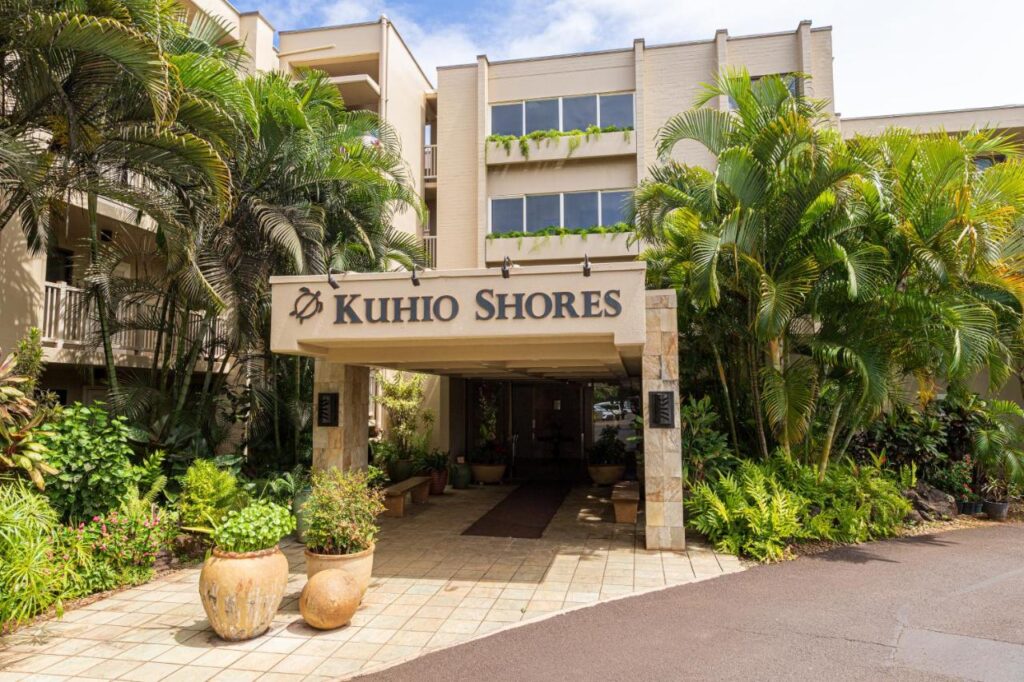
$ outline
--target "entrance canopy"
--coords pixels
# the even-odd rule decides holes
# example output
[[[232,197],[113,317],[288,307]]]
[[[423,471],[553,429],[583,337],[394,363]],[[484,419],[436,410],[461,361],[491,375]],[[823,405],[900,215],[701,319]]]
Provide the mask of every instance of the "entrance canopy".
[[[272,351],[308,355],[352,365],[367,365],[461,377],[520,379],[611,379],[640,376],[645,338],[645,263],[594,264],[585,272],[582,265],[501,268],[416,272],[335,274],[333,287],[326,276],[272,277]]]

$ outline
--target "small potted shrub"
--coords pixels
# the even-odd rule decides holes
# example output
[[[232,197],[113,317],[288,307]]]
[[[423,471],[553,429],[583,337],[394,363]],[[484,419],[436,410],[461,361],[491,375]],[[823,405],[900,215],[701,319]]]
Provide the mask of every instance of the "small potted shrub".
[[[984,495],[983,510],[990,520],[1005,521],[1008,515],[1010,494],[1009,490],[1010,486],[1006,481],[1000,478],[991,478],[983,488]]]
[[[418,468],[431,478],[429,489],[430,495],[439,495],[443,494],[448,482],[449,474],[449,453],[436,449],[421,454],[417,460]]]
[[[472,479],[472,474],[470,466],[466,462],[464,457],[458,457],[451,468],[451,480],[453,489],[465,489],[469,487]]]
[[[295,529],[295,519],[285,507],[266,501],[257,501],[238,511],[230,511],[212,532],[214,548],[204,564],[200,575],[199,588],[203,605],[211,625],[221,638],[231,641],[245,640],[258,636],[267,630],[280,605],[288,580],[288,561],[278,546],[280,539]]]
[[[504,476],[506,469],[506,454],[504,446],[496,441],[488,441],[479,447],[474,454],[470,466],[474,481],[481,484],[500,483]]]
[[[306,564],[308,578],[326,569],[343,569],[355,578],[361,598],[369,585],[372,570],[375,539],[379,529],[376,519],[384,511],[383,494],[379,488],[369,485],[367,473],[360,471],[345,472],[333,469],[313,473],[311,493],[303,508],[308,524],[306,532]]]
[[[588,472],[595,485],[612,485],[622,479],[626,469],[625,461],[626,453],[626,445],[617,438],[617,429],[613,427],[606,427],[602,431],[600,436],[591,448],[588,454]]]
[[[373,443],[374,464],[386,471],[388,478],[395,483],[403,481],[411,477],[414,472],[414,464],[411,456],[400,451],[397,446],[389,441],[383,440]]]

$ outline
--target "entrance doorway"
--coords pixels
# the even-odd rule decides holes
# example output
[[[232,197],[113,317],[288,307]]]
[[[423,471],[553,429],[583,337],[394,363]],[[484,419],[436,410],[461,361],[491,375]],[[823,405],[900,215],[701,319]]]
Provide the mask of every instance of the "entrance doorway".
[[[509,479],[515,481],[539,480],[577,482],[585,479],[586,471],[584,455],[590,421],[586,409],[585,384],[573,382],[485,381],[472,379],[468,384],[467,435],[471,460],[474,449],[493,438],[506,454]]]

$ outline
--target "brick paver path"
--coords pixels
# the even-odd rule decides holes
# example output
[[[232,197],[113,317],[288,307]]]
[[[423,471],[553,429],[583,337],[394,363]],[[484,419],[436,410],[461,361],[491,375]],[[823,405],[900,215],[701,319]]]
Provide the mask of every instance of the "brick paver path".
[[[350,626],[325,633],[307,627],[298,612],[298,597],[306,579],[301,545],[288,541],[281,546],[290,560],[291,574],[284,602],[269,632],[248,642],[222,642],[209,628],[198,595],[199,568],[183,570],[66,613],[65,617],[28,628],[0,640],[0,682],[19,680],[208,680],[302,680],[335,679],[386,666],[431,650],[464,642],[532,619],[618,597],[712,577],[743,569],[739,561],[692,542],[687,552],[646,551],[634,527],[610,523],[610,504],[593,489],[577,488],[570,494],[540,540],[468,537],[459,534],[507,494],[511,487],[487,487],[453,492],[413,507],[404,519],[383,519],[371,586]]]

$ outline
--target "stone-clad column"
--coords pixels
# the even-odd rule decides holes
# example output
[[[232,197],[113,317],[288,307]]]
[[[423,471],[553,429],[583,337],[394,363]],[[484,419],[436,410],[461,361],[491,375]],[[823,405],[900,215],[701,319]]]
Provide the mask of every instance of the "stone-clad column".
[[[369,397],[369,368],[344,364],[317,358],[315,362],[314,379],[314,406],[312,444],[313,470],[322,470],[332,467],[343,469],[365,468],[367,464]],[[323,393],[337,393],[339,397],[338,425],[331,427],[317,426],[317,396]]]
[[[646,543],[647,549],[685,549],[685,539],[682,500],[682,473],[678,384],[679,378],[677,316],[677,295],[672,289],[646,292],[646,341],[644,349],[642,377],[644,414],[645,520]],[[670,428],[651,427],[649,396],[650,391],[671,391],[673,395],[674,426]]]

